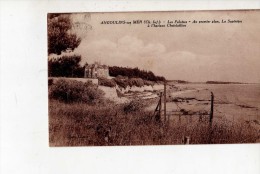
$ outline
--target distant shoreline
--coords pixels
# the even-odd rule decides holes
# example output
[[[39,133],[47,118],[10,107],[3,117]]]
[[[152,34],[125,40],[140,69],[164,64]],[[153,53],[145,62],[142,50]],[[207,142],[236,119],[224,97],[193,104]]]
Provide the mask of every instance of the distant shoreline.
[[[167,80],[168,83],[172,83],[183,84],[260,84],[258,83],[254,83],[238,82],[232,82],[218,81],[214,81],[198,82],[192,82],[181,80]]]
[[[234,82],[230,82],[216,81],[207,81],[204,83],[209,84],[248,84],[248,83]]]

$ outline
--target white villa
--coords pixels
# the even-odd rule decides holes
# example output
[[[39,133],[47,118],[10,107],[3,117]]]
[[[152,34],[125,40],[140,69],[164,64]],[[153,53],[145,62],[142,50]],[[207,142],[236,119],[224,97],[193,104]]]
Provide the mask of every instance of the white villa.
[[[102,65],[98,63],[96,63],[89,65],[85,66],[85,70],[84,75],[85,78],[94,78],[92,79],[99,78],[108,78],[109,76],[109,69],[107,65]]]

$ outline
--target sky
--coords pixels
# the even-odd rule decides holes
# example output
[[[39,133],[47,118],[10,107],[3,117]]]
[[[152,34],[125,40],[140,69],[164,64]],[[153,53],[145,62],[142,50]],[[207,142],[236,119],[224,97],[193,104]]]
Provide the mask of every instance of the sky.
[[[74,50],[73,54],[78,54],[82,56],[82,64],[86,63],[92,63],[96,61],[111,66],[137,67],[141,69],[153,71],[157,75],[161,75],[170,80],[185,80],[193,82],[202,82],[211,80],[220,81],[246,82],[253,83],[260,83],[260,10],[256,11],[218,11],[162,12],[100,13],[84,13],[72,14],[71,18],[74,25],[73,30],[78,36],[82,38],[81,44]],[[178,20],[192,21],[185,27],[147,27],[147,24],[101,24],[102,21],[120,21],[122,20],[128,21],[139,20],[156,20],[165,21],[169,20],[173,21]],[[243,23],[222,23],[218,24],[210,23],[205,24],[191,23],[195,20],[197,21],[210,20],[208,21],[217,20],[241,20]]]

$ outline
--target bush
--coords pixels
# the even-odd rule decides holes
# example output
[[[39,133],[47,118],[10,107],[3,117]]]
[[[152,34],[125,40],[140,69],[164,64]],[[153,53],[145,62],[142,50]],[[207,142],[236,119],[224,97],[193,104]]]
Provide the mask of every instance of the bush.
[[[120,87],[125,88],[128,86],[130,87],[134,86],[139,87],[143,87],[145,85],[153,85],[153,82],[149,81],[146,81],[140,78],[129,78],[121,76],[118,76],[112,80]]]
[[[113,79],[99,78],[99,85],[104,86],[111,87],[115,87],[116,85],[116,83]]]
[[[68,103],[75,102],[92,103],[99,102],[104,99],[103,98],[104,92],[98,88],[90,82],[85,83],[74,80],[67,80],[61,79],[56,81],[53,85],[49,87],[49,98],[51,99],[55,99],[64,102]]]
[[[126,79],[119,77],[117,77],[113,79],[118,86],[123,88],[127,88],[125,87],[129,86],[128,79]]]
[[[140,100],[134,100],[130,101],[130,102],[123,105],[123,110],[125,113],[129,113],[137,111],[141,111],[144,107],[144,105],[142,101]]]
[[[116,78],[121,79],[125,79],[125,80],[129,78],[127,76],[117,75]]]
[[[154,82],[147,80],[142,80],[144,81],[144,85],[151,86],[155,85],[154,84]]]
[[[144,86],[144,81],[140,78],[132,78],[128,80],[129,85],[130,87],[135,86],[140,87]]]

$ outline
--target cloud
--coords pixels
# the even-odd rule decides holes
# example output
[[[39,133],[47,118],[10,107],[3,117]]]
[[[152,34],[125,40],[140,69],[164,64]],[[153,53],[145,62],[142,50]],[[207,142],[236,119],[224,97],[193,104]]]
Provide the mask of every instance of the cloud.
[[[127,35],[115,41],[112,41],[104,39],[97,40],[90,42],[86,40],[82,41],[81,45],[75,50],[75,53],[82,55],[82,64],[86,63],[84,62],[92,63],[99,60],[102,64],[106,64],[112,66],[137,67],[141,69],[150,70],[156,74],[165,76],[169,78],[180,79],[188,79],[189,76],[191,76],[190,72],[196,74],[195,72],[204,67],[205,62],[203,61],[201,55],[199,58],[196,54],[186,51],[173,51],[171,52],[167,51],[164,45],[160,43],[146,43],[138,38]]]
[[[260,35],[256,35],[260,25],[255,25],[256,16],[255,12],[251,13],[229,12],[225,13],[221,12],[210,13],[206,12],[198,12],[196,13],[185,13],[185,18],[190,19],[211,20],[215,19],[236,18],[243,20],[243,24],[239,25],[232,24],[228,27],[224,25],[207,24],[203,25],[190,25],[184,29],[174,28],[167,28],[163,29],[153,28],[148,29],[141,25],[100,25],[100,21],[109,19],[114,20],[122,19],[131,20],[138,18],[143,18],[152,19],[157,18],[157,14],[151,13],[142,13],[125,15],[125,13],[81,13],[72,15],[73,23],[80,24],[79,27],[74,28],[74,32],[83,39],[80,45],[74,52],[78,54],[82,55],[83,62],[93,63],[95,61],[99,61],[104,64],[120,66],[139,67],[139,68],[153,71],[155,74],[162,75],[169,79],[181,79],[191,81],[205,81],[210,80],[233,81],[260,82],[259,76],[260,72],[259,69],[260,63],[259,59],[260,49],[258,49]],[[169,19],[173,15],[165,13],[160,19]],[[182,18],[183,14],[175,13],[174,18]]]
[[[82,64],[86,63],[93,63],[97,61],[110,66],[137,67],[140,69],[151,70],[157,75],[162,75],[169,79],[179,79],[191,81],[205,81],[209,80],[230,81],[247,81],[248,76],[256,76],[252,70],[255,67],[249,66],[247,60],[241,60],[236,62],[231,55],[202,55],[185,50],[173,51],[165,49],[167,48],[161,43],[146,43],[137,37],[127,35],[115,40],[101,39],[88,42],[87,38],[83,40],[78,48],[73,52],[82,56]],[[243,74],[240,74],[243,68]],[[255,72],[259,72],[256,69]]]
[[[93,63],[95,61],[100,61],[105,64],[111,65],[136,67],[137,66],[140,68],[144,68],[147,66],[147,62],[151,67],[153,63],[148,63],[156,59],[160,56],[165,53],[165,46],[159,43],[150,43],[146,44],[140,39],[136,37],[132,37],[127,35],[115,41],[105,40],[107,39],[102,39],[90,42],[89,43],[87,39],[83,40],[79,47],[75,51],[75,53],[82,55],[83,62]]]

